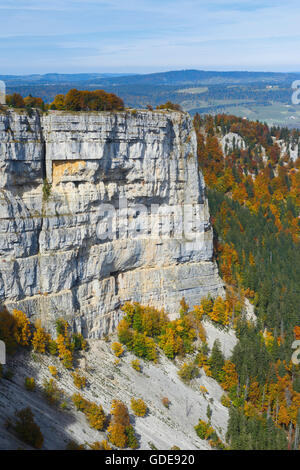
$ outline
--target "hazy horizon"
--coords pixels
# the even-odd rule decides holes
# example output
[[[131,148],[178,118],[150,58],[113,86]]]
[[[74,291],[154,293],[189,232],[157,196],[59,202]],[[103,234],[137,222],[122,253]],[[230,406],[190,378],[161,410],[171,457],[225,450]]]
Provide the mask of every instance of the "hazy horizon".
[[[105,71],[97,71],[93,70],[83,71],[69,71],[65,72],[51,71],[43,73],[36,72],[28,73],[2,73],[0,68],[0,76],[30,76],[57,75],[80,75],[84,74],[88,75],[92,74],[115,75],[123,76],[121,75],[143,75],[161,73],[172,72],[189,71],[194,70],[208,72],[232,72],[271,73],[296,74],[300,73],[300,68],[297,70],[290,69],[286,70],[275,70],[252,68],[251,67],[243,69],[235,68],[237,69],[213,68],[189,68],[167,69],[164,68],[160,69],[149,69],[149,71],[134,71],[130,72],[122,71],[124,72],[111,70]]]
[[[201,0],[129,0],[125,3],[120,0],[88,0],[84,2],[77,0],[53,0],[50,5],[41,0],[0,0],[0,53],[0,75],[20,75],[54,73],[150,73],[187,69],[223,71],[255,71],[300,72],[300,59],[297,53],[300,43],[300,36],[298,32],[298,19],[300,15],[300,4],[295,0],[288,0],[283,4],[278,0],[239,0],[213,0],[208,3]]]

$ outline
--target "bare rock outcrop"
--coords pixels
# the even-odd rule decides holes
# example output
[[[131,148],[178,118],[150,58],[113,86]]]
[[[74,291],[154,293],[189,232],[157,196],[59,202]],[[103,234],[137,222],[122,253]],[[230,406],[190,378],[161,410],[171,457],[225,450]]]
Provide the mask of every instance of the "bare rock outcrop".
[[[198,303],[204,294],[216,295],[222,293],[223,287],[213,260],[212,234],[203,178],[198,169],[195,135],[190,117],[184,113],[156,111],[105,113],[80,113],[52,112],[42,115],[35,111],[30,115],[9,110],[0,114],[0,302],[10,308],[21,308],[34,321],[37,317],[51,331],[56,318],[64,316],[76,331],[80,331],[87,336],[96,338],[113,329],[120,318],[119,305],[128,299],[166,309],[170,315],[177,315],[180,299],[184,296],[191,306]]]

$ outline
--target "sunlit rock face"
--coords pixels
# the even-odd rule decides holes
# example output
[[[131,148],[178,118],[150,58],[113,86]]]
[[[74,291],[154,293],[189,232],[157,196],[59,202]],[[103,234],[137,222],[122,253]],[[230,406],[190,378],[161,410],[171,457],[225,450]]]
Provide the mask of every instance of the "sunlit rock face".
[[[198,304],[202,296],[222,294],[223,288],[213,257],[212,235],[203,178],[197,166],[196,139],[190,117],[183,113],[155,111],[104,113],[81,113],[51,112],[41,115],[34,111],[31,116],[11,111],[0,114],[0,300],[8,309],[19,308],[26,312],[33,322],[38,317],[49,330],[54,330],[55,319],[64,316],[75,330],[91,337],[99,337],[115,327],[120,317],[120,305],[128,300],[165,308],[172,318],[178,314],[180,298],[184,297],[190,306]]]

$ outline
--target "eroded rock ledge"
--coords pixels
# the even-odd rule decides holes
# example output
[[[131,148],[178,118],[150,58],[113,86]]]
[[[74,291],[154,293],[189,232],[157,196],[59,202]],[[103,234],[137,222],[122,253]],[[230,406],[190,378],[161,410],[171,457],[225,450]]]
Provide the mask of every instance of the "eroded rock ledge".
[[[0,116],[0,301],[10,309],[17,307],[24,310],[33,321],[38,317],[51,330],[57,317],[65,316],[74,328],[89,337],[97,337],[115,327],[120,315],[118,308],[126,299],[165,308],[173,317],[177,314],[180,299],[184,296],[191,306],[197,304],[203,295],[221,293],[223,288],[213,259],[212,235],[203,178],[198,170],[196,154],[196,139],[190,117],[184,113],[147,111],[110,113],[80,113],[50,112],[47,116],[34,112],[31,117],[10,110]],[[191,231],[198,237],[176,236],[166,237],[131,233],[119,227],[112,239],[99,238],[99,228],[107,226],[106,213],[100,210],[103,204],[109,204],[118,210],[120,198],[126,199],[129,210],[129,220],[151,221],[159,231],[160,219],[151,213],[152,204],[191,208],[195,221]],[[139,204],[147,208],[147,213],[130,212],[130,208]],[[176,219],[171,218],[172,232],[178,229]],[[52,188],[45,184],[46,177]]]

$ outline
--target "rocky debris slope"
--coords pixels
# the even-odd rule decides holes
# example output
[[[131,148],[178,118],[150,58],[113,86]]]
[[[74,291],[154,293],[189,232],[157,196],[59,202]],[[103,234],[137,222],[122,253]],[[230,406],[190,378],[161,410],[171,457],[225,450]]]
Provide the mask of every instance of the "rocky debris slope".
[[[184,450],[193,449],[210,449],[209,443],[198,438],[194,429],[200,419],[207,421],[206,411],[208,404],[212,410],[211,422],[220,437],[224,442],[229,412],[220,402],[223,391],[216,381],[206,376],[202,368],[198,377],[192,380],[191,385],[185,385],[178,377],[179,362],[168,360],[165,356],[161,356],[158,365],[141,360],[142,374],[132,368],[131,362],[135,357],[128,351],[118,365],[114,365],[116,359],[111,350],[112,336],[109,342],[102,340],[89,340],[90,350],[82,353],[78,365],[81,372],[87,379],[87,387],[79,392],[88,400],[102,405],[106,414],[110,411],[112,399],[122,400],[130,408],[130,398],[142,398],[147,405],[149,412],[145,417],[135,417],[130,410],[131,419],[139,441],[140,449],[150,449],[154,446],[159,450],[169,449],[175,445]],[[25,352],[9,359],[7,367],[14,373],[11,379],[0,379],[0,449],[29,448],[24,443],[18,440],[11,429],[6,429],[5,424],[8,419],[13,419],[15,411],[30,406],[44,437],[43,449],[64,449],[69,441],[73,440],[79,444],[92,443],[106,438],[105,433],[90,428],[84,415],[73,407],[70,397],[79,391],[74,385],[71,373],[62,366],[58,358]],[[65,392],[61,401],[67,403],[67,408],[63,411],[57,406],[48,405],[42,393],[43,381],[52,377],[48,369],[48,365],[55,365],[59,372],[57,386]],[[236,341],[233,332],[228,333],[218,330],[206,321],[205,326],[208,334],[210,326],[214,331],[214,336],[219,338],[222,349],[229,353]],[[26,391],[24,387],[25,377],[34,377],[36,384],[35,391]],[[163,406],[162,397],[167,397],[171,403],[168,409]],[[200,386],[205,387],[208,393],[200,393]]]
[[[96,338],[113,329],[119,318],[119,307],[122,302],[130,300],[165,308],[172,316],[177,315],[179,300],[184,296],[191,307],[199,302],[201,297],[209,293],[214,296],[224,292],[213,258],[212,234],[203,178],[198,170],[195,135],[190,117],[184,113],[166,112],[74,113],[57,112],[41,115],[36,111],[30,115],[9,110],[0,114],[0,301],[9,309],[20,308],[34,321],[38,317],[51,332],[56,318],[64,316],[74,329],[87,336]],[[163,204],[171,209],[167,220],[158,210]],[[181,215],[187,207],[186,226],[182,231]]]

